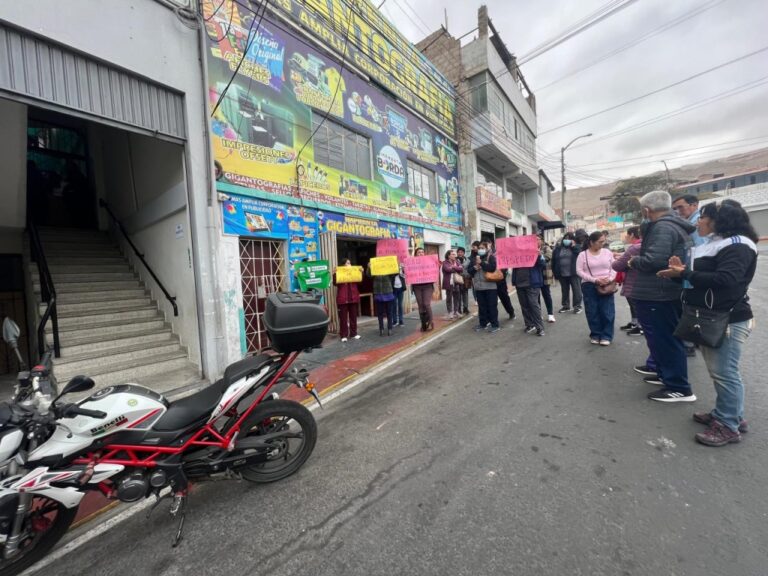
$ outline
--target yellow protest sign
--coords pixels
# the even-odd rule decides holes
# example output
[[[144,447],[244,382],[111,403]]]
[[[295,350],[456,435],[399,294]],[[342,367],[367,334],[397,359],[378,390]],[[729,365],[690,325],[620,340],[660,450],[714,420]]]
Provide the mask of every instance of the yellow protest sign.
[[[376,257],[370,259],[370,268],[372,276],[377,276],[390,275],[399,273],[399,268],[397,256],[391,255],[390,256]]]
[[[362,267],[356,266],[340,266],[336,272],[336,284],[349,283],[358,283],[362,281]]]

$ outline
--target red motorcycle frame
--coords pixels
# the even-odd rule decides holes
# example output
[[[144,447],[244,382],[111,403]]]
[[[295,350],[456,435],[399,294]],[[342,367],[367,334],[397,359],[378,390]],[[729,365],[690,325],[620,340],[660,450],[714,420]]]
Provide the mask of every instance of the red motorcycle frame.
[[[300,352],[292,352],[283,357],[281,365],[257,399],[249,405],[239,416],[233,407],[228,410],[224,410],[213,420],[207,423],[190,437],[181,447],[108,444],[98,452],[73,460],[74,464],[83,464],[91,466],[98,464],[122,465],[128,467],[152,468],[157,465],[157,458],[164,455],[180,455],[192,447],[215,447],[227,451],[231,450],[243,423],[295,361]],[[213,426],[222,416],[237,417],[236,422],[222,435]],[[97,486],[108,496],[112,493],[112,486],[102,483]],[[132,428],[153,415],[148,414],[127,427]],[[242,399],[249,392],[245,391],[239,398],[235,397],[232,401]],[[128,458],[116,458],[119,453],[126,453]],[[312,391],[312,385],[308,383],[304,386],[308,391]],[[143,459],[140,454],[147,454]]]

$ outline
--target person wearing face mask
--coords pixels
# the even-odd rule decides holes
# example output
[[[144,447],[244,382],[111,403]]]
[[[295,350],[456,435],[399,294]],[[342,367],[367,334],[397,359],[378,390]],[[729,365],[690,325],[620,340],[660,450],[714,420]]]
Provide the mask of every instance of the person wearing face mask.
[[[498,318],[497,281],[486,279],[485,273],[494,273],[497,269],[496,257],[490,253],[490,248],[488,242],[482,242],[479,247],[477,255],[474,261],[470,263],[469,272],[472,277],[478,303],[479,317],[479,324],[473,329],[478,332],[485,329],[492,333],[497,333],[500,329]]]
[[[577,314],[582,311],[582,300],[581,281],[576,270],[576,262],[581,249],[576,242],[573,233],[567,232],[554,250],[552,256],[552,271],[555,279],[559,281],[561,288],[561,307],[558,312],[562,313],[572,311]],[[573,296],[573,308],[571,308],[571,292]]]
[[[464,264],[465,272],[465,276],[467,279],[467,285],[471,287],[474,300],[476,304],[478,303],[476,291],[474,286],[473,277],[469,270],[473,267],[477,257],[480,244],[480,241],[474,241],[471,245],[471,250],[469,256]]]
[[[692,243],[690,235],[695,226],[673,214],[671,197],[668,192],[660,190],[647,193],[639,200],[643,218],[649,221],[642,231],[640,254],[629,259],[627,263],[628,268],[637,272],[632,291],[639,322],[644,327],[646,339],[651,355],[656,362],[657,374],[647,376],[644,381],[663,388],[648,394],[649,399],[664,403],[691,402],[696,400],[688,380],[687,357],[683,342],[674,335],[682,313],[681,294],[683,286],[669,279],[657,276],[658,272],[668,268],[670,258],[675,256],[684,261]]]
[[[471,279],[466,271],[467,259],[463,246],[456,249],[457,257],[457,261],[462,265],[462,275],[464,279],[464,283],[460,285],[461,309],[461,314],[465,315],[469,313],[469,301],[468,303],[469,286]]]

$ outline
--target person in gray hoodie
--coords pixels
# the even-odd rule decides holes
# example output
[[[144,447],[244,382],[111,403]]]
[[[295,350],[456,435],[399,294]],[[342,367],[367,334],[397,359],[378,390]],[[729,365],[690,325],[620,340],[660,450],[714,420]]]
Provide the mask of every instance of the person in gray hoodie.
[[[652,191],[639,199],[643,217],[648,220],[644,226],[640,254],[630,259],[627,266],[638,273],[631,293],[635,301],[638,318],[642,326],[650,326],[646,338],[652,356],[656,361],[657,377],[648,376],[645,382],[663,386],[660,390],[649,393],[648,399],[663,402],[691,402],[696,400],[688,380],[687,358],[683,342],[673,335],[682,314],[681,298],[681,285],[669,279],[657,276],[658,271],[667,269],[670,257],[677,256],[683,262],[692,243],[690,235],[694,228],[690,223],[672,214],[671,207],[671,197],[667,191]]]

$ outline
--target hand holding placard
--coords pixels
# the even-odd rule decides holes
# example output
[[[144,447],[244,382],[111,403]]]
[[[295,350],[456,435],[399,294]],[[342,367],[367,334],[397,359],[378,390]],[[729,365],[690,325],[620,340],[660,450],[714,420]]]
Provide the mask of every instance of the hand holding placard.
[[[362,282],[362,267],[358,266],[341,266],[336,271],[336,284],[351,283],[357,283]]]
[[[539,255],[538,237],[534,235],[528,235],[504,238],[500,238],[496,240],[496,253],[497,267],[501,269],[520,268],[525,268],[534,266]]]
[[[399,274],[399,266],[396,256],[385,256],[381,257],[375,257],[370,259],[369,263],[371,276],[382,276],[395,274]]]
[[[405,259],[405,267],[406,281],[408,285],[430,283],[436,282],[440,265],[437,255],[426,255],[422,256],[409,257]]]

